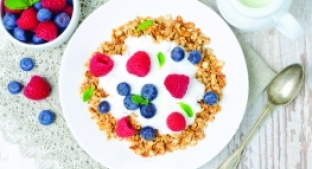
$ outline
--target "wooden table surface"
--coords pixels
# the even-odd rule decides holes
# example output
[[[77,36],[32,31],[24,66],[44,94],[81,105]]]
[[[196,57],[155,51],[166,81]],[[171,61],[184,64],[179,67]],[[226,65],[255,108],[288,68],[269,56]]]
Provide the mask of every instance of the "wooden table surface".
[[[289,65],[293,63],[300,63],[304,66],[305,72],[305,82],[298,96],[293,102],[285,106],[277,107],[274,111],[262,125],[258,130],[251,141],[247,146],[242,155],[242,160],[238,169],[312,169],[312,84],[311,86],[312,78],[312,0],[294,0],[292,4],[290,11],[303,27],[305,31],[304,36],[298,40],[294,41],[289,40],[278,32],[272,29],[250,33],[241,33],[238,35],[244,38],[273,70],[277,72]],[[261,96],[248,108],[242,123],[236,134],[230,142],[218,156],[200,169],[212,169],[217,167],[227,155],[235,150],[256,120],[260,113],[267,99],[264,91]],[[35,169],[35,162],[31,159],[26,159],[20,156],[17,145],[11,145],[5,142],[0,134],[0,169]],[[216,10],[216,0],[207,0]]]

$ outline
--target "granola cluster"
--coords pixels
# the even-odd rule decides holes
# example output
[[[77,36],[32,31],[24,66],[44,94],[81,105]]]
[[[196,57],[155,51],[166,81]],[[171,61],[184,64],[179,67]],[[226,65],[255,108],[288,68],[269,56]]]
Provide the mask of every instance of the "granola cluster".
[[[216,58],[211,49],[205,47],[211,40],[202,33],[200,29],[195,27],[195,24],[191,22],[184,22],[181,16],[178,16],[174,19],[169,15],[156,18],[148,17],[138,17],[119,27],[112,30],[111,40],[103,42],[98,48],[96,52],[104,53],[108,55],[121,54],[127,50],[127,46],[125,45],[125,41],[129,36],[138,37],[145,35],[152,36],[156,43],[163,41],[174,41],[188,52],[196,49],[202,53],[202,58],[201,62],[197,64],[198,69],[195,76],[197,80],[205,85],[205,91],[214,91],[218,96],[220,101],[222,98],[222,89],[226,86],[225,76],[222,72],[222,68],[224,63]],[[146,141],[140,137],[139,131],[142,127],[136,120],[136,115],[133,113],[129,115],[130,121],[137,131],[135,135],[124,139],[118,137],[115,133],[117,119],[112,115],[113,113],[102,114],[98,112],[97,107],[101,100],[108,96],[109,92],[99,86],[99,79],[91,74],[89,70],[89,60],[85,65],[87,69],[84,76],[84,79],[80,87],[80,94],[92,86],[95,88],[94,94],[88,102],[91,118],[95,120],[100,130],[105,132],[108,139],[113,138],[123,140],[130,142],[130,148],[137,154],[146,157],[160,155],[179,149],[186,149],[187,146],[195,146],[201,140],[205,138],[205,134],[204,130],[208,123],[213,121],[217,113],[221,111],[220,104],[210,105],[205,104],[203,100],[198,100],[198,104],[200,104],[201,110],[197,112],[194,122],[188,126],[183,131],[178,134],[159,134],[158,131],[153,141]],[[147,20],[154,20],[152,25],[143,30],[137,31],[137,26]]]

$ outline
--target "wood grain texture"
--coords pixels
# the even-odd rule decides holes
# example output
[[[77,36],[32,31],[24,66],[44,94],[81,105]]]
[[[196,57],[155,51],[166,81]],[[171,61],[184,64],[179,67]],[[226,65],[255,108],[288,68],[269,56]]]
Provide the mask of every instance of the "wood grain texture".
[[[254,49],[273,70],[277,72],[289,65],[293,63],[299,63],[303,65],[305,70],[305,82],[299,94],[293,102],[285,106],[277,107],[271,115],[266,119],[244,151],[242,155],[242,160],[238,168],[241,169],[312,169],[312,84],[311,86],[312,78],[312,0],[294,0],[289,11],[299,22],[303,26],[305,33],[303,37],[295,41],[291,41],[275,30],[273,29],[250,33],[236,33],[250,44]],[[215,168],[225,159],[227,155],[234,151],[238,146],[260,114],[267,99],[266,93],[264,91],[261,96],[247,109],[243,121],[234,137],[218,156],[199,169],[211,169]],[[217,10],[216,4],[216,0],[206,0],[212,4],[213,8]]]

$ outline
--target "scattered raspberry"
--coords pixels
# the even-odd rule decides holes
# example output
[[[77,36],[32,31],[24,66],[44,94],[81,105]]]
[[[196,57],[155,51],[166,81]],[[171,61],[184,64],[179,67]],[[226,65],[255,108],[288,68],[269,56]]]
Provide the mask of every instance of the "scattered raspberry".
[[[108,56],[105,55],[101,53],[95,53],[91,59],[90,64],[90,70],[91,74],[95,76],[95,77],[104,76],[108,74],[112,69],[114,67],[114,63],[112,59]]]
[[[166,121],[167,125],[167,127],[173,131],[179,131],[184,130],[186,126],[186,122],[185,117],[181,114],[177,112],[174,112],[172,113],[168,116]]]
[[[37,27],[39,23],[39,22],[37,18],[37,11],[32,7],[29,8],[23,11],[21,15],[17,21],[17,24],[21,29],[35,31],[35,30]]]
[[[132,136],[135,134],[135,129],[130,122],[128,118],[129,117],[124,117],[120,119],[119,119],[117,123],[116,131],[116,135],[122,138],[124,138]]]
[[[135,75],[139,77],[143,77],[147,75],[149,73],[151,66],[151,62],[150,58],[146,52],[142,51],[139,51],[135,53],[131,56],[127,62],[126,68],[129,73]]]
[[[65,6],[65,7],[62,11],[67,14],[71,17],[72,16],[73,8],[70,6],[69,5]]]
[[[32,100],[40,100],[44,99],[50,95],[51,89],[50,85],[49,84],[46,80],[39,76],[33,76],[30,81],[26,86],[23,93],[28,98]]]
[[[62,11],[62,10],[65,6],[66,4],[66,0],[41,0],[41,3],[43,7],[50,10],[51,12],[56,13]]]
[[[58,31],[56,25],[51,21],[46,21],[39,23],[39,24],[36,30],[36,35],[37,37],[42,39],[46,41],[51,41],[57,37],[57,33]]]
[[[185,75],[181,74],[171,74],[167,76],[164,82],[164,84],[166,88],[170,93],[172,96],[172,97],[180,99],[184,96],[187,90],[189,82],[189,77]]]

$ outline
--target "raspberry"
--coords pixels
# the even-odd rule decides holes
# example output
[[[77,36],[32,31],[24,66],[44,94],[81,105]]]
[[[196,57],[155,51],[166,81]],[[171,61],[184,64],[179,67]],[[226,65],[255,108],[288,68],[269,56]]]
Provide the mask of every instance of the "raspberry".
[[[139,77],[143,77],[147,75],[149,73],[151,66],[151,62],[150,58],[146,52],[142,51],[139,51],[135,53],[134,52],[133,56],[132,56],[128,59],[126,67],[128,72],[131,74],[135,75]]]
[[[17,24],[21,29],[35,31],[39,23],[38,19],[37,18],[37,11],[32,7],[29,8],[23,11],[21,15],[17,21]]]
[[[117,123],[116,131],[116,135],[122,138],[124,138],[132,136],[135,134],[135,129],[130,122],[128,117],[124,117],[120,119],[119,119]]]
[[[62,11],[67,14],[71,17],[72,16],[73,8],[70,6],[69,5],[65,6],[65,7]]]
[[[181,114],[177,112],[174,112],[172,113],[168,116],[166,121],[167,127],[173,131],[179,131],[184,130],[186,126],[186,122],[185,117]]]
[[[46,22],[41,22],[38,26],[36,30],[36,35],[37,37],[42,39],[46,41],[51,41],[57,37],[58,30],[57,29],[56,25],[51,21],[44,21]]]
[[[42,7],[43,7],[47,9],[48,9],[54,13],[60,12],[65,6],[66,4],[66,0],[41,0]]]
[[[188,76],[181,74],[169,74],[165,79],[164,84],[166,88],[170,93],[172,96],[172,97],[180,99],[184,96],[187,90],[189,82],[190,81]]]
[[[91,59],[90,64],[90,70],[91,74],[95,76],[96,77],[104,76],[108,74],[112,69],[114,67],[114,63],[112,59],[108,56],[105,55],[101,53],[95,53]]]
[[[46,80],[39,76],[33,76],[30,81],[26,86],[23,93],[24,93],[24,96],[32,100],[40,100],[44,99],[50,95],[51,89],[50,85],[49,84]]]

